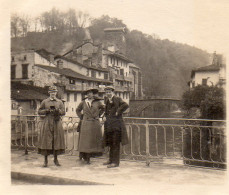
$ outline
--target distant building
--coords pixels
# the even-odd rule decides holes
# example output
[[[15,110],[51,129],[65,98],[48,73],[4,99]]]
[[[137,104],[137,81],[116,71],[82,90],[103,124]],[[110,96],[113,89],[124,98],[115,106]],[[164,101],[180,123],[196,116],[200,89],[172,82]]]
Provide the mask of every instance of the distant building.
[[[223,56],[215,53],[214,52],[212,60],[212,64],[207,66],[201,67],[194,70],[192,70],[191,76],[191,80],[189,84],[190,86],[190,88],[192,88],[198,85],[218,86],[225,88],[226,86],[226,64],[224,60],[223,61]]]

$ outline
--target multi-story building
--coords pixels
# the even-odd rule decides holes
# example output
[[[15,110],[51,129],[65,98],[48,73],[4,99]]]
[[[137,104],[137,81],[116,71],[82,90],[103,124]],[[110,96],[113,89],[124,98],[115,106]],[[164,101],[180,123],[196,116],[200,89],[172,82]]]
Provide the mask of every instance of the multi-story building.
[[[225,88],[226,86],[226,64],[224,58],[223,60],[223,56],[215,53],[214,52],[212,60],[212,64],[207,66],[201,67],[192,71],[191,75],[190,88],[192,88],[198,85],[218,86]]]
[[[114,85],[116,95],[120,97],[125,101],[129,103],[131,97],[134,99],[142,97],[142,85],[140,68],[132,63],[133,62],[125,56],[126,47],[125,38],[125,28],[119,28],[115,29],[104,29],[106,36],[104,43],[95,45],[91,39],[88,30],[85,39],[82,44],[69,51],[62,56],[53,54],[43,49],[39,50],[31,50],[20,52],[12,52],[11,71],[11,78],[12,82],[18,82],[36,87],[46,88],[46,92],[40,94],[38,100],[33,99],[29,100],[24,96],[21,97],[20,102],[24,98],[28,104],[32,104],[31,102],[37,101],[32,105],[37,105],[33,112],[36,113],[42,97],[47,96],[47,87],[54,84],[58,87],[58,97],[62,99],[65,103],[66,111],[66,116],[76,116],[75,109],[84,96],[83,92],[91,87],[98,88],[100,97],[104,97],[104,87],[108,85]],[[12,102],[17,100],[14,91],[12,97]],[[31,88],[29,88],[27,93],[32,93]],[[18,90],[16,89],[14,84],[12,91]]]

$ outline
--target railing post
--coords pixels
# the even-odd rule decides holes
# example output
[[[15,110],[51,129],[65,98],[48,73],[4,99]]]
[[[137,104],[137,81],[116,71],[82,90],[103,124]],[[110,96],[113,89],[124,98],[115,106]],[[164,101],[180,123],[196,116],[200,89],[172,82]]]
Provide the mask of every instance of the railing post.
[[[150,165],[150,161],[149,156],[150,158],[149,145],[149,122],[150,121],[146,120],[146,126],[145,124],[146,130],[146,165],[149,166]]]
[[[28,147],[27,149],[28,143],[28,124],[27,117],[25,117],[23,121],[25,124],[25,155],[28,155]]]

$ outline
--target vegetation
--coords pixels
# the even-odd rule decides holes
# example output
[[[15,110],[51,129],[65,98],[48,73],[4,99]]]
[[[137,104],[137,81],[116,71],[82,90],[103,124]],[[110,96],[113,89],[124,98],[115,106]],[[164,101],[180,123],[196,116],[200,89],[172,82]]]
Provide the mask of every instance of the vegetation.
[[[135,62],[142,70],[144,94],[147,96],[157,96],[181,98],[183,93],[188,89],[187,83],[190,78],[190,73],[192,69],[202,66],[208,65],[208,61],[209,57],[208,53],[195,47],[170,41],[168,39],[162,40],[156,34],[148,35],[136,30],[129,30],[127,25],[117,18],[112,18],[108,16],[103,16],[99,18],[91,18],[88,14],[71,9],[66,12],[61,12],[54,8],[48,12],[45,12],[36,18],[31,18],[27,16],[20,16],[16,13],[11,16],[11,34],[12,38],[11,43],[12,50],[29,49],[33,48],[36,49],[44,48],[52,52],[60,55],[71,49],[73,47],[81,44],[83,40],[86,26],[88,28],[95,43],[103,42],[104,36],[103,29],[109,27],[126,27],[127,31],[126,37],[127,49],[127,56]]]
[[[183,107],[186,111],[190,112],[193,108],[197,108],[199,109],[201,114],[200,118],[211,119],[225,119],[226,110],[225,103],[226,105],[225,96],[225,92],[223,88],[221,88],[214,86],[205,86],[199,85],[193,89],[185,92],[183,95]]]

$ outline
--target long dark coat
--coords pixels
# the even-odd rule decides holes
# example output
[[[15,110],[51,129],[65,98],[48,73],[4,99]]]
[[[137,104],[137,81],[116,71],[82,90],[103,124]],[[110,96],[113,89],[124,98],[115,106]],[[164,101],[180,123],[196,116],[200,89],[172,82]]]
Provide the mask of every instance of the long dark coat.
[[[78,148],[79,152],[90,153],[99,153],[103,151],[102,146],[102,134],[101,125],[99,120],[99,116],[104,112],[104,105],[98,100],[93,100],[90,108],[86,103],[84,99],[79,105],[76,110],[76,112],[79,118],[83,118],[81,125],[80,130],[80,134]],[[83,117],[82,116],[81,110],[82,112],[83,110]]]
[[[53,151],[51,150],[62,151],[59,153],[63,153],[65,149],[64,133],[61,121],[61,116],[65,115],[65,109],[64,105],[61,100],[57,99],[51,100],[50,98],[46,98],[48,99],[43,100],[39,109],[38,113],[41,115],[45,115],[44,119],[42,122],[38,146],[38,152],[43,154],[43,153],[39,151],[46,150]],[[58,111],[54,114],[49,111],[50,110],[50,106],[55,106],[55,107]]]
[[[121,144],[124,145],[128,144],[128,137],[126,128],[123,119],[122,115],[124,111],[128,109],[129,105],[120,98],[121,97],[113,96],[112,99],[114,105],[113,106],[111,110],[110,115],[108,115],[107,106],[109,100],[106,96],[104,100],[105,104],[105,112],[106,120],[104,124],[104,131],[103,144],[104,146],[108,146],[110,145],[108,137],[108,132],[120,130],[118,131],[121,131]],[[115,115],[116,111],[118,114],[118,116]]]

